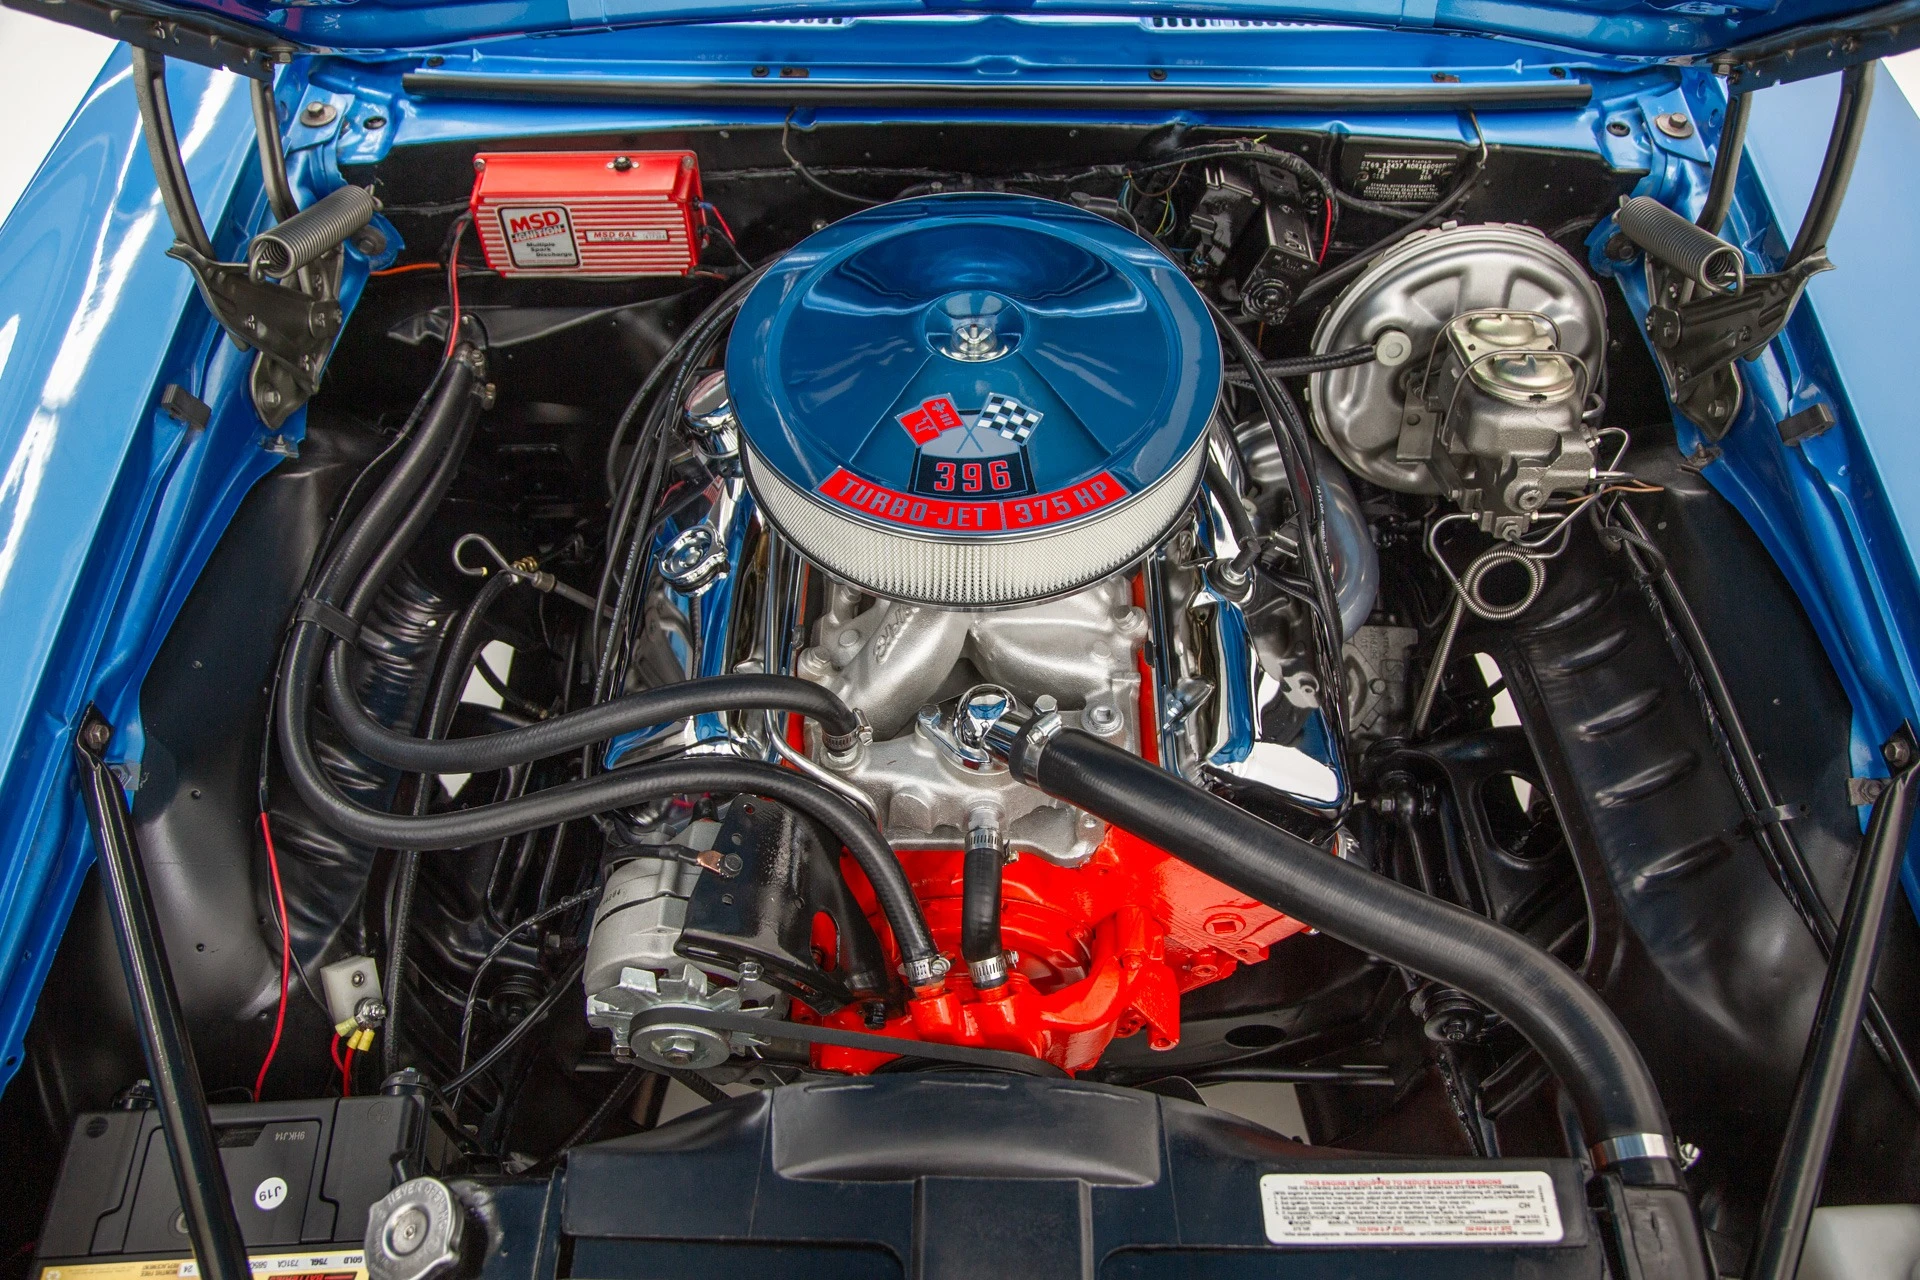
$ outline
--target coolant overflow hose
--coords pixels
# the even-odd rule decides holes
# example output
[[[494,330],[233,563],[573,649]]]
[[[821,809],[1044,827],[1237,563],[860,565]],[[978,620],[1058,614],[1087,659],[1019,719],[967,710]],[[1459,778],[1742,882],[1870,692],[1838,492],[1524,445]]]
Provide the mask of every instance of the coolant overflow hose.
[[[1575,1102],[1597,1164],[1605,1168],[1633,1161],[1641,1176],[1664,1182],[1674,1177],[1668,1122],[1656,1086],[1636,1047],[1609,1008],[1581,978],[1523,936],[1501,925],[1340,859],[1139,758],[1044,715],[1025,726],[1003,723],[988,739],[1023,781],[1146,840],[1206,874],[1355,947],[1467,992],[1511,1023],[1539,1052]]]

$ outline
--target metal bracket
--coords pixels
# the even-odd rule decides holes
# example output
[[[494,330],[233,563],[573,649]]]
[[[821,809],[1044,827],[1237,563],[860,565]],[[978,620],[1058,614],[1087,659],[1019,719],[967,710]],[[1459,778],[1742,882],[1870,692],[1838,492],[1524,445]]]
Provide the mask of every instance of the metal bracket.
[[[837,852],[830,852],[814,828],[793,812],[763,799],[742,798],[733,805],[714,845],[738,870],[700,875],[687,905],[676,953],[694,962],[739,970],[743,964],[757,965],[762,981],[802,1000],[819,1013],[832,1012],[860,998],[885,998],[889,985],[884,952],[839,872]],[[815,918],[823,913],[834,923],[837,949],[830,971],[815,959],[812,940]]]
[[[256,405],[269,427],[277,428],[287,416],[317,390],[325,357],[342,323],[342,310],[332,296],[343,264],[340,249],[312,268],[319,297],[309,297],[298,289],[253,278],[246,264],[219,262],[203,256],[184,242],[178,242],[166,253],[190,267],[210,310],[242,349],[257,349],[264,359],[256,364],[254,383]],[[262,391],[279,393],[276,398],[263,399]]]
[[[1871,104],[1876,64],[1869,62],[1844,70],[1834,121],[1813,194],[1781,271],[1734,281],[1727,291],[1695,297],[1698,286],[1678,269],[1670,235],[1660,235],[1658,226],[1643,226],[1637,235],[1632,222],[1620,219],[1621,237],[1645,251],[1649,307],[1644,327],[1674,403],[1712,441],[1723,437],[1739,411],[1743,393],[1734,362],[1758,355],[1784,328],[1813,276],[1832,268],[1825,249],[1848,186]],[[1731,205],[1750,104],[1745,85],[1732,100],[1698,228],[1716,237]]]
[[[177,242],[166,252],[189,268],[210,311],[241,349],[258,351],[250,379],[251,400],[270,434],[274,432],[317,391],[325,363],[344,319],[337,294],[344,265],[344,239],[362,228],[343,224],[341,239],[301,262],[292,283],[268,279],[252,247],[246,264],[218,261],[188,183],[166,93],[165,56],[137,46],[132,53],[134,80],[147,147]],[[296,210],[286,177],[270,84],[254,86],[255,120],[264,177],[281,237],[291,233],[302,215]],[[312,244],[316,250],[329,243],[324,238]]]
[[[1743,392],[1733,364],[1758,354],[1783,330],[1812,276],[1832,268],[1823,251],[1816,251],[1779,273],[1748,277],[1741,292],[1687,300],[1689,282],[1648,255],[1647,268],[1650,305],[1644,327],[1676,405],[1713,440],[1722,438],[1739,410]]]

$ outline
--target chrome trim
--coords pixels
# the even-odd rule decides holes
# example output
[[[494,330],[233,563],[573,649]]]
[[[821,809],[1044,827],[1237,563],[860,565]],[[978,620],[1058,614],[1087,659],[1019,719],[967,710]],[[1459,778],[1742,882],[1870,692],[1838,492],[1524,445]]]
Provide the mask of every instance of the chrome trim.
[[[1589,1154],[1596,1168],[1605,1169],[1629,1159],[1671,1159],[1672,1155],[1668,1141],[1664,1135],[1655,1133],[1640,1133],[1609,1138],[1591,1147]]]

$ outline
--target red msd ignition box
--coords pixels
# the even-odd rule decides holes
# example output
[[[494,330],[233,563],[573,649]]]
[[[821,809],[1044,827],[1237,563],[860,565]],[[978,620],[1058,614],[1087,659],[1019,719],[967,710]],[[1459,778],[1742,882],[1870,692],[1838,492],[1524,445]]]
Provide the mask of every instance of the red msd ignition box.
[[[613,277],[686,275],[699,257],[692,210],[701,193],[696,156],[684,151],[648,152],[557,152],[485,153],[475,157],[476,179],[470,202],[472,218],[489,266],[502,274]]]

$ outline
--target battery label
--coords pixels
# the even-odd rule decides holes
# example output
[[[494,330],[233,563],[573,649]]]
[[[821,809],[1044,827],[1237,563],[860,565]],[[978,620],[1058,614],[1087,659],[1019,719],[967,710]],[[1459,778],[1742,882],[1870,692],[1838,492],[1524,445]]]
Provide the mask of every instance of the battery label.
[[[252,1255],[249,1270],[254,1277],[273,1277],[285,1280],[367,1280],[364,1250],[357,1250],[326,1253],[296,1253]],[[40,1270],[37,1280],[194,1280],[200,1275],[195,1260],[190,1258],[136,1259],[49,1265]]]
[[[1539,1245],[1560,1243],[1563,1231],[1553,1179],[1544,1171],[1354,1174],[1268,1174],[1260,1177],[1259,1192],[1267,1239],[1274,1244],[1327,1243],[1367,1243],[1385,1245],[1449,1243]]]
[[[502,206],[498,213],[513,266],[523,268],[578,267],[579,255],[567,209],[559,205],[537,206]]]

